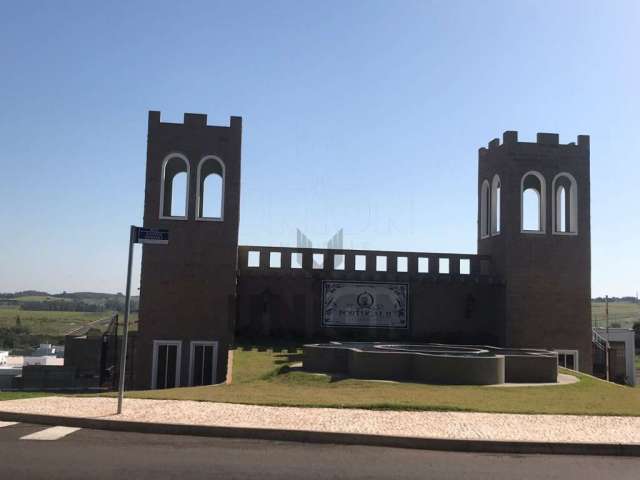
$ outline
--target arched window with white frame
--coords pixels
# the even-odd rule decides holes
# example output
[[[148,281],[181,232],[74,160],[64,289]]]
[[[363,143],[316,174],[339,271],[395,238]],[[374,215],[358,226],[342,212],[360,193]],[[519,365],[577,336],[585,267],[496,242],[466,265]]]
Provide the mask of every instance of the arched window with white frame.
[[[536,171],[529,171],[523,175],[521,182],[521,231],[524,233],[545,233],[546,229],[546,188],[544,176]]]
[[[198,166],[197,183],[197,214],[196,218],[199,220],[218,221],[223,221],[224,213],[225,167],[223,161],[217,156],[210,155],[202,158]]]
[[[484,180],[481,187],[480,210],[480,235],[481,239],[489,237],[490,233],[490,187],[488,180]]]
[[[556,175],[552,183],[552,196],[553,234],[561,234],[574,235],[578,233],[578,227],[577,223],[578,213],[578,200],[577,183],[574,177],[565,171]]]
[[[496,235],[500,233],[501,229],[501,183],[500,178],[497,174],[492,178],[491,191],[491,199],[490,203],[491,207],[491,234]]]
[[[161,172],[160,212],[159,216],[163,219],[177,219],[186,220],[188,216],[188,209],[189,187],[190,168],[188,159],[183,155],[179,153],[171,153],[165,157],[162,163]]]

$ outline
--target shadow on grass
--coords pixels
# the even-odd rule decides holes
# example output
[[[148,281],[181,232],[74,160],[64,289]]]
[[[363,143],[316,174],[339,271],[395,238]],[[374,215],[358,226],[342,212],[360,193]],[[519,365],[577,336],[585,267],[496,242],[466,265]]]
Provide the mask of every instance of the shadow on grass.
[[[307,370],[301,365],[292,366],[291,364],[284,364],[278,368],[263,377],[262,380],[275,379],[286,374],[295,373],[299,373],[311,375],[317,375],[329,378],[328,383],[337,383],[345,380],[352,379],[349,376],[341,374],[330,374],[323,372],[316,372]]]
[[[234,349],[239,349],[243,351],[254,351],[263,352],[272,351],[275,353],[282,353],[297,354],[305,342],[298,340],[265,339],[249,339],[237,338],[235,344]]]
[[[303,360],[303,354],[298,352],[293,353],[279,353],[275,355],[276,359],[274,363],[278,365],[291,363],[302,362]]]

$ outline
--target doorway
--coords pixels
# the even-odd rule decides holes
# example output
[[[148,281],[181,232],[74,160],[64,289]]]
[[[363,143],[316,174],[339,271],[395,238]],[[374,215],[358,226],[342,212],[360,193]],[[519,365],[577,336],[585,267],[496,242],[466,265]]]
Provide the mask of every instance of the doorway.
[[[190,362],[190,386],[208,385],[216,383],[216,368],[218,352],[218,342],[214,341],[191,341]]]
[[[157,389],[174,388],[180,386],[180,375],[181,351],[182,341],[176,341],[156,340],[154,343],[152,372],[152,389]]]
[[[558,357],[558,366],[569,369],[579,371],[578,354],[578,350],[556,350]]]

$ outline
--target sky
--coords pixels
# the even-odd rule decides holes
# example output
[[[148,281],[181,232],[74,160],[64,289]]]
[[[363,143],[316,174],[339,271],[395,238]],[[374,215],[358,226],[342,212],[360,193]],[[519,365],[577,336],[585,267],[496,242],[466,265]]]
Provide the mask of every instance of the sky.
[[[640,94],[640,2],[634,1],[303,1],[165,2],[31,1],[1,3],[0,9],[0,293],[33,288],[48,291],[125,291],[128,225],[142,223],[148,110],[161,110],[163,121],[181,122],[183,112],[208,113],[209,124],[228,125],[230,116],[243,116],[243,142],[240,244],[295,246],[297,227],[319,246],[343,228],[345,248],[438,252],[476,253],[477,149],[506,130],[517,130],[522,141],[534,141],[536,132],[557,132],[562,143],[573,142],[579,134],[591,135],[592,295],[635,295],[640,288]],[[137,280],[141,247],[137,247],[135,260]]]

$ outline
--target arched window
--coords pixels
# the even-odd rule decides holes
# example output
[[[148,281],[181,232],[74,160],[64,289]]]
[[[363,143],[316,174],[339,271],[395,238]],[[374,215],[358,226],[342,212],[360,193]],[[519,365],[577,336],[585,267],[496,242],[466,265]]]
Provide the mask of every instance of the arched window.
[[[577,234],[578,230],[577,225],[578,206],[577,193],[577,183],[574,177],[568,173],[564,172],[556,175],[552,183],[552,193],[553,234]]]
[[[501,182],[499,177],[496,173],[493,178],[491,188],[491,234],[496,235],[500,233],[501,228]]]
[[[490,212],[489,214],[490,206],[490,188],[489,183],[486,179],[482,184],[481,190],[480,209],[480,233],[481,239],[487,238],[489,236],[490,228]]]
[[[211,155],[203,157],[198,166],[197,216],[197,220],[222,221],[224,212],[224,194],[225,172],[224,164],[220,158]]]
[[[160,218],[171,219],[187,219],[188,213],[189,177],[190,168],[188,160],[184,155],[177,153],[172,153],[165,158],[162,164],[160,202]]]
[[[544,177],[538,172],[534,171],[529,171],[522,177],[521,186],[521,231],[524,233],[545,233],[546,217],[546,189]]]

